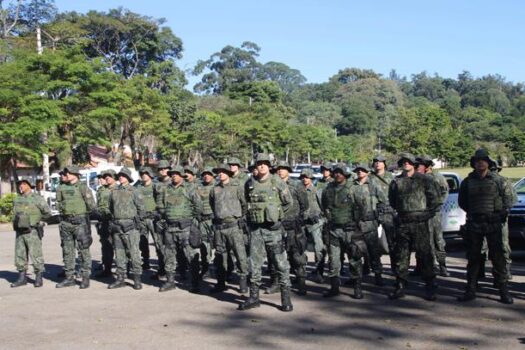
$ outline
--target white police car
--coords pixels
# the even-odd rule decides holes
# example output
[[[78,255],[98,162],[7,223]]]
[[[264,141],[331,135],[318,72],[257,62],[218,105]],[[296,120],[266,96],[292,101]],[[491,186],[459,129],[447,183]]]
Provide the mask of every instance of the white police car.
[[[466,223],[466,213],[459,207],[458,200],[459,190],[462,179],[458,174],[450,172],[439,172],[446,178],[449,188],[449,194],[444,204],[443,204],[441,213],[442,215],[442,229],[444,236],[450,237],[459,236],[460,226]]]

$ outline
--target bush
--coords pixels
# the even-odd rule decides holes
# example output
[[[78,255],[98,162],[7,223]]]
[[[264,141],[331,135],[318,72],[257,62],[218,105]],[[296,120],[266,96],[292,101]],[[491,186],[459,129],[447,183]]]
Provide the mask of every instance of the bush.
[[[13,202],[16,195],[15,193],[11,193],[5,195],[0,198],[0,222],[10,222],[12,221],[13,209]]]

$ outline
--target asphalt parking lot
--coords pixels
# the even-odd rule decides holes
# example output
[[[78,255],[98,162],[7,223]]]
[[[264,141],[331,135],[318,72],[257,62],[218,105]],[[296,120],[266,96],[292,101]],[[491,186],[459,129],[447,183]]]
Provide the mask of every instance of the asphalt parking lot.
[[[525,259],[523,254],[516,254],[510,288],[515,301],[514,305],[504,305],[498,302],[498,292],[492,286],[492,277],[482,281],[478,300],[465,304],[455,301],[464,289],[466,260],[458,244],[453,246],[448,260],[452,277],[439,279],[440,287],[437,302],[429,302],[422,299],[423,292],[422,283],[416,279],[410,284],[407,298],[391,302],[386,295],[392,289],[389,276],[388,286],[379,288],[373,285],[373,277],[369,275],[364,286],[365,299],[355,300],[349,297],[352,289],[343,286],[341,296],[327,300],[320,295],[328,286],[307,281],[308,295],[304,297],[293,295],[294,312],[288,313],[279,312],[280,295],[261,295],[263,304],[260,308],[247,311],[236,311],[237,305],[243,298],[234,286],[224,293],[212,296],[205,291],[214,283],[209,278],[205,281],[202,295],[189,294],[187,285],[179,281],[178,289],[164,293],[158,293],[159,281],[150,281],[151,270],[144,275],[144,290],[136,291],[130,287],[114,290],[106,289],[111,280],[93,280],[89,289],[81,290],[76,287],[56,289],[57,275],[62,266],[60,244],[57,225],[47,226],[44,241],[44,253],[46,270],[43,288],[34,288],[31,284],[17,288],[9,288],[18,275],[13,266],[14,234],[8,225],[0,225],[0,337],[3,349],[138,349],[149,348],[203,349],[250,348],[301,349],[335,348],[342,349],[516,349],[525,348]],[[96,239],[91,249],[95,266],[100,260],[100,250]],[[388,258],[384,256],[385,267],[389,273]]]

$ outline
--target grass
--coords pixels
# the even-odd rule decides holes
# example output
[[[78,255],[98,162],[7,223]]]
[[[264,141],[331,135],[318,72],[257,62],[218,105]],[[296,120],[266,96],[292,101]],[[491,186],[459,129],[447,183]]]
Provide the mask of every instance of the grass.
[[[500,174],[505,177],[509,178],[513,183],[516,182],[525,176],[525,167],[508,167],[503,169]],[[469,167],[465,167],[463,168],[451,168],[439,169],[440,171],[449,172],[453,172],[459,174],[464,179],[473,169]]]

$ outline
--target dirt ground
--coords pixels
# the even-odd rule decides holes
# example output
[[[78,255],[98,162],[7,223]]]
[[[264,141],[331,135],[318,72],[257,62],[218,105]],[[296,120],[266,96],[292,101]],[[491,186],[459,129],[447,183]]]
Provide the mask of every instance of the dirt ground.
[[[373,285],[372,275],[366,278],[364,300],[355,300],[349,297],[352,290],[343,286],[341,296],[327,300],[320,294],[329,287],[308,281],[308,295],[304,297],[293,295],[294,312],[288,313],[279,312],[280,295],[261,295],[264,304],[259,308],[247,311],[236,311],[238,303],[244,299],[233,286],[223,294],[212,296],[206,292],[213,282],[210,278],[205,281],[202,295],[189,294],[186,284],[180,282],[178,289],[164,293],[158,293],[159,282],[150,280],[151,270],[145,273],[143,290],[135,291],[131,287],[112,290],[106,289],[111,280],[92,280],[90,289],[82,290],[77,287],[56,289],[57,273],[61,271],[62,261],[57,225],[46,226],[44,245],[46,270],[43,288],[34,288],[31,284],[17,288],[9,288],[17,276],[13,265],[14,235],[9,226],[1,225],[0,233],[0,349],[141,349],[145,348],[208,349],[247,348],[302,349],[336,348],[343,349],[525,349],[525,260],[522,255],[515,258],[513,269],[514,279],[509,285],[515,300],[514,305],[504,305],[498,302],[498,293],[492,286],[492,277],[483,281],[478,300],[465,304],[455,301],[464,288],[466,262],[462,251],[456,247],[450,254],[449,263],[452,277],[440,279],[439,297],[435,303],[422,300],[423,290],[421,282],[416,279],[410,285],[407,298],[391,302],[386,295],[392,288],[390,275],[388,286],[379,288]],[[91,249],[95,266],[100,262],[100,245],[95,242]]]

